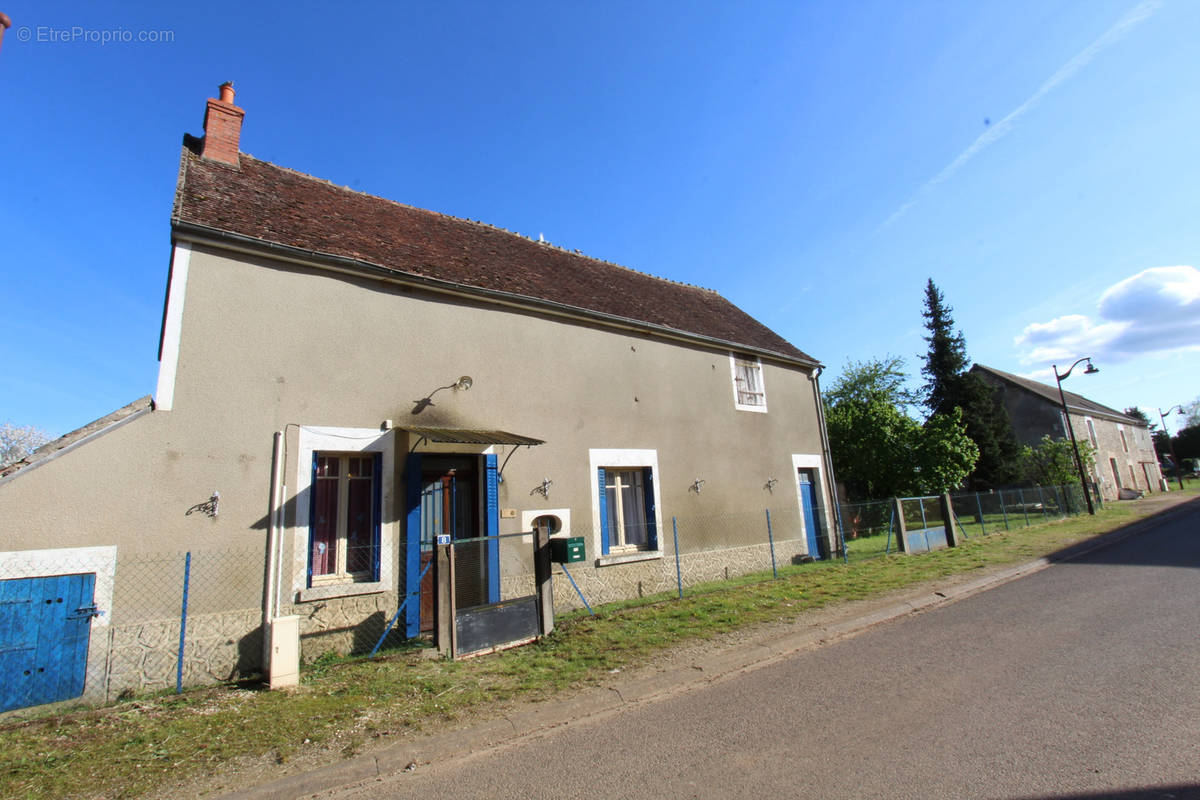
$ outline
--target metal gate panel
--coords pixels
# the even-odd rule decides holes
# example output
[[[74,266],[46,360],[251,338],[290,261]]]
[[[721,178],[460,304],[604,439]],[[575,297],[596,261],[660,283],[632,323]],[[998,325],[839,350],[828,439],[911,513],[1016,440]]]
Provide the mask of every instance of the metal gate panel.
[[[84,689],[93,605],[95,573],[0,580],[0,711],[4,711],[79,697]]]

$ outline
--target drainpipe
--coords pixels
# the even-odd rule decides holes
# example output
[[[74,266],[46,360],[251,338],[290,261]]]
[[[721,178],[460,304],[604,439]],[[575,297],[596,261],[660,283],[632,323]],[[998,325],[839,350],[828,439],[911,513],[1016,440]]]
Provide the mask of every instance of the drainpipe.
[[[263,660],[264,672],[270,666],[270,636],[266,634],[272,621],[278,614],[277,591],[280,529],[279,522],[279,513],[281,505],[280,484],[283,461],[283,432],[274,432],[269,505],[267,518],[268,524],[268,534],[266,568],[263,602],[263,617],[264,645]]]
[[[840,503],[834,471],[831,451],[827,434],[826,423],[819,382],[819,377],[824,368],[819,366],[814,370],[813,377],[815,392],[816,407],[819,423],[822,445],[825,455],[827,480],[834,508],[834,518],[838,542],[842,551],[843,558],[846,558],[845,542],[840,507]]]

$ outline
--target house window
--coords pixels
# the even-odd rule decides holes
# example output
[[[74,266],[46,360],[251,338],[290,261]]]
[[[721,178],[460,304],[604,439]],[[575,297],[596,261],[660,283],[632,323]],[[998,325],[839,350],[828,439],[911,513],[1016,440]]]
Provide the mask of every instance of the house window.
[[[648,549],[653,538],[654,518],[653,500],[647,489],[652,485],[652,477],[650,468],[625,469],[601,468],[598,473],[604,485],[602,527],[606,553]]]
[[[656,450],[592,449],[589,453],[592,486],[594,547],[598,557],[598,566],[661,557],[658,529],[658,520],[663,513],[660,508],[658,459]]]
[[[311,586],[337,582],[377,580],[379,557],[380,500],[380,454],[340,454],[314,451],[310,534],[309,574]]]
[[[731,355],[731,367],[735,400],[735,408],[748,411],[766,412],[767,408],[761,361],[756,358],[752,359]]]
[[[1118,426],[1118,431],[1119,431],[1122,444],[1123,452],[1128,453],[1129,450],[1125,431],[1123,427]]]
[[[1086,421],[1090,442],[1094,449],[1098,446],[1098,441],[1094,423],[1091,418],[1087,418]]]

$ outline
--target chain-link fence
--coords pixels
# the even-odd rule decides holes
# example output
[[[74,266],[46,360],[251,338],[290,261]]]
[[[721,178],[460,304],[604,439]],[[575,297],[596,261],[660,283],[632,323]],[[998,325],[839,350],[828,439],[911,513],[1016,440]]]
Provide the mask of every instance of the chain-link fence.
[[[568,535],[583,538],[589,548],[601,541],[601,553],[588,552],[585,563],[555,565],[555,609],[562,610],[660,594],[683,595],[699,586],[759,573],[769,578],[785,568],[828,555],[828,526],[819,512],[818,529],[809,533],[797,507],[782,506],[710,515],[681,515],[657,521],[645,549],[616,545],[611,531],[593,532],[590,525],[573,525]],[[603,545],[606,535],[610,543],[606,553]]]
[[[1079,514],[1087,510],[1080,484],[1050,487],[1025,487],[978,492],[950,493],[950,507],[954,523],[962,536],[968,539]],[[900,529],[896,517],[897,500],[884,500],[840,505],[848,560],[855,561],[883,556],[901,550],[897,537]],[[902,498],[899,503],[903,511],[905,528],[921,530],[945,526],[939,497]]]
[[[13,674],[6,676],[0,712],[60,701],[106,702],[130,694],[230,680],[258,672],[262,659],[261,624],[263,553],[257,549],[178,553],[117,552],[112,546],[59,551],[33,551],[10,554],[4,563],[0,585],[0,627],[5,631],[4,654]]]

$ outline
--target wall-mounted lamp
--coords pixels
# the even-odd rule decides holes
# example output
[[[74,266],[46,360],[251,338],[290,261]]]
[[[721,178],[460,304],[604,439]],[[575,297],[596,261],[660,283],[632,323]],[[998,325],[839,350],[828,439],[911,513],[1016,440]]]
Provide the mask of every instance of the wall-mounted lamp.
[[[696,478],[689,488],[689,491],[693,491],[698,494],[699,494],[703,485],[707,481],[697,478]]]
[[[768,492],[773,493],[774,486],[778,483],[778,479],[770,476],[764,485],[764,487]]]
[[[469,390],[473,385],[473,379],[468,374],[460,377],[456,383],[452,386],[457,390]]]
[[[539,494],[543,496],[543,498],[548,499],[549,488],[553,482],[550,478],[544,478],[540,485],[535,487],[531,490],[530,495]]]

